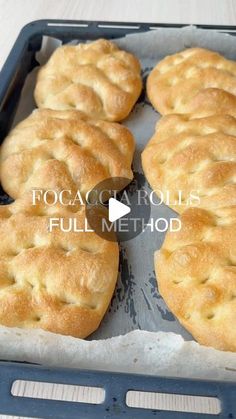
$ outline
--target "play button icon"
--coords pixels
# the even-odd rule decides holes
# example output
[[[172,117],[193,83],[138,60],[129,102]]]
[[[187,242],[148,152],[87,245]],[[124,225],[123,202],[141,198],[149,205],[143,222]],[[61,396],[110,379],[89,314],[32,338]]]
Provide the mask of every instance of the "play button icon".
[[[134,238],[143,232],[150,218],[150,203],[149,199],[144,190],[145,180],[143,174],[135,173],[134,179],[130,183],[130,179],[114,177],[105,180],[97,184],[90,192],[87,200],[86,209],[86,217],[89,225],[97,235],[108,240],[117,240],[120,242],[125,242]]]
[[[109,220],[110,222],[114,222],[119,219],[123,217],[131,212],[131,208],[114,198],[110,198],[109,201],[108,207],[109,211]]]

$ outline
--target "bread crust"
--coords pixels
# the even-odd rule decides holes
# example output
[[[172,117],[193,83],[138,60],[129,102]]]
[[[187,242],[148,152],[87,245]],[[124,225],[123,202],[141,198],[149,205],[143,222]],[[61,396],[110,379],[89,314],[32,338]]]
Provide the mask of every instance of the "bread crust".
[[[1,147],[0,164],[1,180],[4,190],[13,198],[19,197],[28,190],[35,188],[52,189],[56,191],[67,189],[74,193],[78,190],[84,195],[100,182],[113,177],[121,177],[132,180],[133,176],[131,165],[135,146],[133,136],[127,128],[119,124],[106,121],[89,119],[82,113],[78,111],[57,111],[45,109],[34,110],[30,116],[16,126],[5,139]],[[124,185],[120,184],[121,190]]]
[[[156,130],[142,154],[142,163],[145,174],[151,186],[164,201],[169,206],[180,214],[181,227],[179,231],[168,231],[160,251],[155,252],[154,263],[159,291],[169,308],[181,323],[193,336],[201,344],[227,351],[236,351],[236,159],[236,63],[225,58],[214,52],[199,48],[191,48],[167,57],[157,64],[150,74],[147,81],[147,91],[149,99],[156,110],[164,115],[156,126]],[[200,201],[189,199],[193,191]],[[178,192],[181,191],[182,201],[178,201]]]
[[[164,115],[172,113],[190,113],[196,117],[208,116],[214,114],[229,114],[236,117],[236,62],[226,59],[218,53],[202,48],[188,48],[188,49],[166,57],[157,64],[151,72],[147,80],[147,91],[150,102],[158,112]]]
[[[117,243],[113,241],[108,241],[91,232],[64,232],[55,227],[50,233],[48,229],[49,217],[62,217],[67,227],[69,218],[75,219],[78,228],[84,228],[85,211],[83,207],[63,207],[59,205],[48,206],[42,202],[32,206],[32,199],[31,194],[27,194],[10,205],[0,207],[0,232],[2,239],[0,243],[0,324],[11,327],[30,328],[39,328],[53,332],[83,338],[87,336],[97,329],[109,305],[117,281],[119,252]]]
[[[207,209],[214,209],[227,206],[236,205],[236,118],[228,115],[215,115],[208,117],[192,119],[190,115],[173,114],[163,117],[157,125],[155,132],[142,153],[142,162],[144,173],[152,188],[160,198],[164,198],[165,203],[179,213],[183,212],[186,208],[196,206]],[[199,199],[191,198],[191,195],[199,197]],[[182,200],[179,199],[180,191]]]
[[[103,119],[111,121],[120,121],[127,117],[138,98],[141,92],[142,84],[140,72],[141,68],[138,59],[133,55],[118,48],[115,43],[104,39],[100,39],[93,42],[87,43],[81,43],[77,45],[64,45],[56,49],[48,61],[39,71],[34,96],[38,107],[49,108],[59,110],[76,109],[84,112],[91,118]]]
[[[236,351],[236,218],[236,206],[229,208],[223,208],[213,211],[191,208],[185,211],[181,217],[182,227],[180,231],[167,233],[161,250],[155,253],[155,269],[158,282],[159,291],[170,309],[180,322],[193,336],[200,344],[211,346],[218,349],[228,351]]]

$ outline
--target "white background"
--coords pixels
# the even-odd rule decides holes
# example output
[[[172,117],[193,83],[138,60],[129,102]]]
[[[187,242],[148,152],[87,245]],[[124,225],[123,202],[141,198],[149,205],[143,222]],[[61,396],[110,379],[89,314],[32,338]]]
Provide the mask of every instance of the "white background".
[[[73,19],[96,20],[145,22],[190,23],[232,25],[236,25],[236,0],[0,0],[0,68],[1,68],[21,28],[27,23],[34,20],[50,18],[55,19]]]

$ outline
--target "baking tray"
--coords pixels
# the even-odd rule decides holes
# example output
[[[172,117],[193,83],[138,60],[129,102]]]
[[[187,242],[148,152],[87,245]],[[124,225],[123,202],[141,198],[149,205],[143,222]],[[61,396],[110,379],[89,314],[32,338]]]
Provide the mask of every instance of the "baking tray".
[[[50,369],[38,366],[9,362],[0,362],[0,386],[1,402],[0,413],[25,416],[63,418],[94,418],[107,418],[111,417],[142,418],[156,417],[167,418],[207,418],[206,414],[140,409],[128,407],[125,402],[125,396],[128,390],[147,391],[175,394],[196,395],[218,397],[221,402],[221,413],[215,416],[222,418],[233,418],[236,414],[236,402],[234,402],[236,383],[230,383],[222,382],[146,376],[142,375],[63,369]],[[36,52],[40,50],[43,36],[51,36],[59,39],[64,43],[69,42],[74,39],[91,40],[102,37],[111,39],[121,37],[129,33],[145,32],[159,27],[180,28],[187,25],[152,24],[144,23],[96,22],[56,20],[43,20],[30,23],[23,28],[12,49],[0,75],[0,142],[9,130],[13,121],[22,88],[27,75],[38,64],[35,58]],[[17,397],[11,396],[11,388],[13,381],[21,380],[104,387],[106,394],[104,403],[97,405],[90,404]],[[236,28],[228,26],[221,26],[195,25],[198,27],[208,29],[215,29],[235,35]],[[1,204],[9,202],[8,197],[3,198]]]

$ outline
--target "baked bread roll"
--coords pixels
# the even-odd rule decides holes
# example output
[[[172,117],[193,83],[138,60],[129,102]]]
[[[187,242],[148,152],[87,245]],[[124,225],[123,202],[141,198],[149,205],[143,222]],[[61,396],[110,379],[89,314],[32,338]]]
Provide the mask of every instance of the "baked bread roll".
[[[210,212],[201,209],[191,208],[184,212],[181,217],[182,227],[180,231],[167,233],[161,250],[155,253],[155,267],[159,289],[169,308],[183,325],[194,337],[201,344],[211,346],[221,350],[236,351],[236,218],[236,206],[228,208],[223,208]]]
[[[142,163],[145,174],[151,186],[165,203],[176,211],[182,213],[180,231],[168,231],[161,249],[155,253],[155,269],[160,293],[170,309],[182,324],[199,343],[223,350],[236,351],[236,330],[234,326],[236,319],[236,141],[236,63],[225,58],[214,52],[198,48],[192,48],[168,57],[157,64],[150,74],[147,81],[147,90],[148,96],[155,109],[165,116],[156,126],[156,131],[142,154]]]
[[[30,328],[40,328],[53,332],[83,338],[87,336],[97,329],[106,311],[112,296],[116,282],[118,271],[118,246],[116,242],[103,239],[93,232],[64,232],[56,227],[49,232],[49,217],[58,217],[63,218],[64,228],[68,228],[70,218],[76,221],[76,227],[84,229],[84,207],[63,207],[56,205],[51,206],[40,203],[32,206],[32,196],[27,194],[10,205],[0,207],[0,324],[11,327]],[[99,217],[99,212],[94,215]]]
[[[147,91],[150,101],[156,110],[164,115],[172,113],[190,113],[194,116],[208,116],[214,114],[229,114],[236,117],[236,63],[227,59],[215,52],[200,48],[190,48],[173,55],[168,56],[161,60],[151,72],[147,80]]]
[[[202,118],[192,119],[187,115],[174,114],[162,118],[156,127],[156,131],[144,150],[142,154],[142,162],[144,173],[152,188],[165,203],[180,214],[187,208],[196,206],[207,209],[214,209],[236,204],[236,118],[228,115],[218,115]]]
[[[101,181],[113,177],[121,177],[132,180],[133,176],[131,166],[134,149],[134,138],[127,128],[119,124],[98,120],[90,120],[79,111],[58,111],[42,109],[35,111],[26,119],[17,125],[6,138],[2,144],[0,162],[1,180],[3,188],[11,197],[16,198],[22,195],[25,191],[35,188],[52,189],[57,191],[68,189],[74,192],[78,190],[84,195]],[[121,184],[121,190],[125,185]]]
[[[90,43],[74,45],[64,45],[55,50],[46,65],[41,68],[38,74],[35,92],[35,100],[38,107],[48,108],[60,110],[71,109],[76,109],[84,112],[91,118],[102,119],[113,121],[119,121],[127,117],[138,98],[141,92],[142,86],[139,61],[135,56],[118,48],[115,43],[104,39],[100,39]]]

